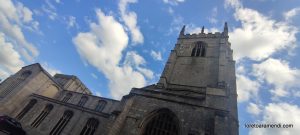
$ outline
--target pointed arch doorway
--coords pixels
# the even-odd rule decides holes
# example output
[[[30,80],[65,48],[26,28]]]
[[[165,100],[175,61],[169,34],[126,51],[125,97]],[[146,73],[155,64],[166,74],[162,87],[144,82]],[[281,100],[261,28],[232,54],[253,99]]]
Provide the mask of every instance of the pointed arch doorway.
[[[166,108],[161,108],[163,109],[158,109],[150,113],[148,117],[142,122],[142,131],[141,135],[180,135],[179,122],[179,121],[175,114],[170,110]]]

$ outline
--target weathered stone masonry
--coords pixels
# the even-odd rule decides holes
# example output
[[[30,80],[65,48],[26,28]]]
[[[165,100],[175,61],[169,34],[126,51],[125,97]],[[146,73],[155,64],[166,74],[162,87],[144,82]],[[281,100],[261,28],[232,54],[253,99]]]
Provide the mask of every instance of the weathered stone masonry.
[[[209,33],[204,33],[203,28],[201,33],[195,34],[185,34],[185,27],[182,28],[174,48],[171,52],[158,83],[141,88],[133,88],[129,94],[123,97],[120,101],[92,95],[91,91],[75,76],[71,75],[57,74],[53,77],[37,63],[24,67],[19,71],[5,80],[0,85],[0,113],[8,115],[19,120],[29,135],[49,135],[47,134],[75,135],[142,135],[238,135],[238,125],[237,102],[235,70],[235,62],[233,59],[233,52],[228,41],[228,28],[226,22],[223,32]]]

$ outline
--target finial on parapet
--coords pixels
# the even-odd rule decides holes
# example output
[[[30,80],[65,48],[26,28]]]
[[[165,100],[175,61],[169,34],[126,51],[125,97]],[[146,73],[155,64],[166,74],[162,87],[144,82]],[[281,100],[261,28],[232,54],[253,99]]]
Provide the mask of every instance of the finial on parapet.
[[[202,26],[201,32],[203,35],[204,31],[204,26]]]
[[[225,22],[223,33],[226,35],[228,35],[228,29],[227,22]]]
[[[183,35],[184,35],[185,29],[185,25],[184,25],[181,30],[180,32],[180,36]]]

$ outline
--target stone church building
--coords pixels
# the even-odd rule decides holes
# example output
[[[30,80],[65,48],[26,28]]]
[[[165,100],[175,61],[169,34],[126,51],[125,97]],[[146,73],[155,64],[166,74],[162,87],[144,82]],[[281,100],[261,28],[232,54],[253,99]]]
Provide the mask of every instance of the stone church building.
[[[231,46],[228,40],[228,28],[226,22],[223,32],[209,33],[204,33],[203,27],[201,33],[195,34],[185,34],[185,27],[182,28],[174,48],[171,52],[158,83],[141,88],[132,88],[129,94],[124,96],[120,101],[96,96],[91,93],[91,92],[80,79],[73,75],[56,74],[52,76],[39,64],[34,64],[23,67],[20,71],[9,77],[0,84],[0,113],[14,118],[20,122],[28,135],[238,135],[237,95],[236,90],[235,63]]]

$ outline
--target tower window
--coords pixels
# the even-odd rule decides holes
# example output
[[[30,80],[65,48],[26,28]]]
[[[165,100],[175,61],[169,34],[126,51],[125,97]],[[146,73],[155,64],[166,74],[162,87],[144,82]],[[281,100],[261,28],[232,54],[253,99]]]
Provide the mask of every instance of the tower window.
[[[144,130],[143,135],[162,135],[160,134],[169,135],[179,135],[179,130],[178,121],[176,117],[172,112],[167,109],[162,109],[155,115],[150,120],[147,124]]]
[[[72,96],[72,94],[71,93],[67,93],[64,97],[62,101],[63,102],[68,102],[68,101]]]
[[[205,43],[201,41],[197,42],[192,50],[191,56],[196,56],[205,57],[206,50],[205,45]]]
[[[99,121],[98,120],[94,118],[90,118],[90,120],[89,118],[86,124],[82,130],[80,134],[81,135],[93,135],[99,124]]]
[[[68,123],[72,117],[73,116],[73,112],[68,110],[66,111],[65,111],[63,115],[52,130],[51,129],[50,135],[59,135],[63,130]]]
[[[30,101],[23,109],[16,117],[17,120],[21,120],[32,108],[37,102],[37,100],[35,99],[34,99],[30,100]]]
[[[39,115],[33,122],[31,125],[33,127],[37,128],[45,118],[50,112],[53,108],[53,105],[49,104],[48,104]]]
[[[96,111],[100,112],[104,109],[106,104],[107,104],[106,101],[102,100],[99,100],[97,105],[95,109]]]
[[[88,98],[85,96],[81,97],[81,98],[78,104],[79,106],[83,107],[86,102],[87,102]]]

